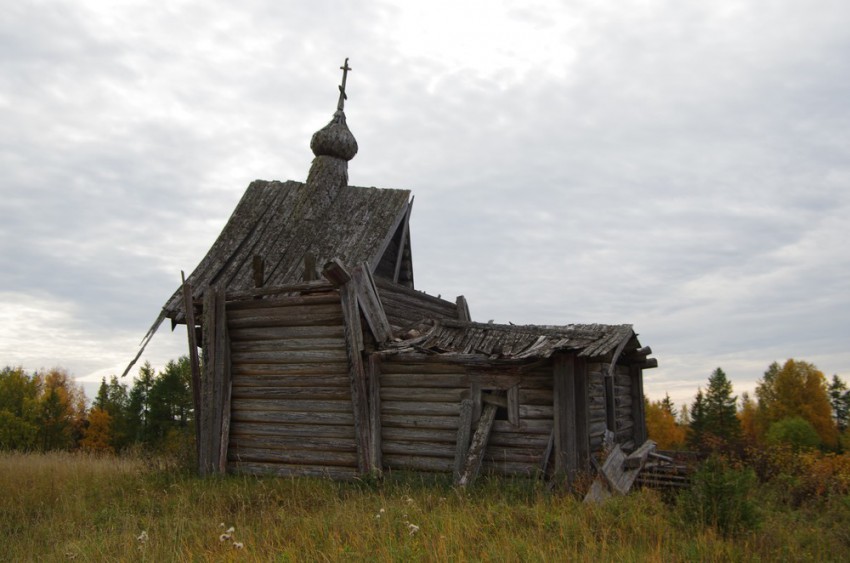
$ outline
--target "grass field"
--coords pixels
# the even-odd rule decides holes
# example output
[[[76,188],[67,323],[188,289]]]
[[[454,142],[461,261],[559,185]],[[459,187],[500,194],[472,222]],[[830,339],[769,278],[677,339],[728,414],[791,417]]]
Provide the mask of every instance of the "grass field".
[[[457,491],[443,478],[404,474],[390,474],[380,483],[340,483],[317,479],[260,478],[237,476],[202,480],[148,458],[91,457],[65,453],[39,454],[0,453],[0,519],[5,537],[0,543],[0,561],[467,561],[710,561],[845,560],[850,552],[850,497],[836,495],[794,508],[776,499],[775,491],[762,486],[752,493],[761,499],[761,526],[727,539],[710,528],[684,522],[675,503],[652,491],[643,491],[596,506],[586,506],[568,494],[547,492],[541,483],[525,480],[483,479],[469,491]]]

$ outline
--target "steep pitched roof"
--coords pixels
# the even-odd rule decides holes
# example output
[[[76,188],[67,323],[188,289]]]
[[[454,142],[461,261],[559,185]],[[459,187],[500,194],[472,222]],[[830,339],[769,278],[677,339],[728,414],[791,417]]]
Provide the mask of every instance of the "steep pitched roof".
[[[390,344],[387,348],[399,350],[415,350],[438,354],[457,355],[480,354],[496,359],[518,360],[527,359],[544,359],[559,351],[576,351],[580,357],[600,357],[608,355],[627,342],[631,342],[635,347],[639,346],[631,325],[574,324],[561,326],[509,325],[470,322],[441,319],[419,336]]]
[[[327,192],[319,194],[308,185],[292,181],[283,182],[258,180],[251,183],[219,236],[206,255],[187,280],[193,289],[196,298],[201,296],[207,286],[214,286],[230,291],[253,289],[252,261],[256,254],[265,260],[265,286],[281,286],[302,281],[305,255],[311,254],[319,267],[335,256],[350,264],[369,263],[374,270],[403,221],[409,208],[410,190],[346,187],[331,193],[331,199],[327,200]],[[163,315],[178,323],[184,319],[182,294],[179,288],[163,307]]]

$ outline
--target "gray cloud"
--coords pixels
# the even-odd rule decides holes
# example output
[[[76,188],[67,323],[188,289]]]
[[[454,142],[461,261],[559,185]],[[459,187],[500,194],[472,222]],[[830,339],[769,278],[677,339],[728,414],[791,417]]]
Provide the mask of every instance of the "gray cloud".
[[[751,386],[771,361],[792,356],[812,361],[829,374],[850,372],[846,341],[850,328],[850,258],[842,246],[849,200],[850,9],[840,2],[711,3],[641,2],[608,7],[588,2],[493,2],[483,11],[465,4],[313,3],[249,1],[238,4],[189,2],[121,7],[91,2],[19,3],[0,14],[0,168],[4,173],[0,206],[0,305],[6,313],[0,340],[0,363],[63,364],[80,377],[118,371],[179,279],[179,269],[191,270],[217,234],[252,179],[304,179],[310,163],[309,138],[332,114],[342,57],[352,57],[348,117],[361,149],[351,166],[352,184],[414,189],[413,247],[418,287],[450,298],[465,293],[477,318],[523,323],[632,322],[662,362],[648,380],[648,394],[684,400],[721,364],[740,390]],[[179,350],[180,334],[153,345],[152,362],[161,364]]]

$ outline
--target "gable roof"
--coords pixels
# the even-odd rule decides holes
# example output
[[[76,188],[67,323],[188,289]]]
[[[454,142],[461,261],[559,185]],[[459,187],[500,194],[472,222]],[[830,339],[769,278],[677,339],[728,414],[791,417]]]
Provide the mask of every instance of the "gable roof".
[[[462,355],[478,354],[488,356],[492,359],[520,360],[527,359],[544,359],[559,351],[575,351],[579,357],[602,357],[612,353],[627,342],[631,342],[635,348],[640,347],[631,325],[575,324],[558,326],[520,325],[508,325],[439,319],[420,336],[392,343],[387,348],[402,351],[415,350],[433,354]]]
[[[403,221],[410,205],[410,190],[402,190],[353,187],[349,186],[335,191],[329,200],[304,183],[291,181],[284,182],[256,180],[250,184],[227,223],[207,254],[187,279],[193,290],[193,297],[198,299],[209,285],[228,291],[250,290],[254,287],[252,263],[256,254],[265,260],[264,277],[266,286],[281,286],[303,281],[305,256],[311,254],[319,267],[332,258],[337,257],[350,264],[368,263],[374,271]],[[163,308],[162,316],[177,322],[184,320],[182,291],[178,288]]]

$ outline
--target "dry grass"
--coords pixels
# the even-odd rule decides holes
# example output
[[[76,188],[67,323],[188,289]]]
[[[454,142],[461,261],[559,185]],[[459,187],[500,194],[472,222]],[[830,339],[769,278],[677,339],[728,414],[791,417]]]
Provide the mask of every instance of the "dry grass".
[[[554,561],[624,561],[839,560],[850,546],[850,499],[838,496],[808,513],[790,509],[768,512],[763,528],[732,540],[721,538],[708,529],[693,529],[680,523],[673,507],[648,490],[595,507],[584,506],[570,495],[550,495],[537,483],[528,481],[484,480],[468,493],[454,490],[444,479],[392,474],[382,483],[339,483],[315,479],[232,477],[202,480],[177,471],[154,468],[147,460],[62,454],[28,454],[0,453],[0,518],[7,536],[0,546],[0,561],[317,561],[362,560],[385,561]],[[219,539],[232,525],[235,529],[224,542]]]

